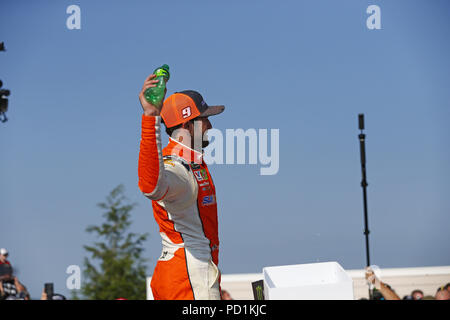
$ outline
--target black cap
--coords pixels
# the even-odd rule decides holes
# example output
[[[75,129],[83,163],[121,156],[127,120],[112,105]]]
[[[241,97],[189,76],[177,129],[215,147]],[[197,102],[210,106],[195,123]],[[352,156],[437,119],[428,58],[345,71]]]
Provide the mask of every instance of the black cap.
[[[202,96],[199,92],[192,90],[183,90],[185,91],[177,92],[178,93],[179,93],[187,95],[193,99],[195,103],[197,108],[200,112],[200,116],[198,117],[206,117],[216,115],[221,113],[224,111],[225,107],[224,105],[219,105],[209,106],[204,100]]]

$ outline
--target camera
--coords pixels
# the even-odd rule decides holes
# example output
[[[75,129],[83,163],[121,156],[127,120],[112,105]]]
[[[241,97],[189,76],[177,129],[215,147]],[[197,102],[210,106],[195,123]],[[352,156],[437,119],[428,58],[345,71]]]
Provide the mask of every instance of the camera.
[[[3,85],[2,81],[0,79],[0,121],[2,122],[6,122],[7,120],[7,118],[5,114],[7,112],[8,108],[8,99],[5,97],[8,97],[10,94],[10,90],[6,89],[1,89]]]
[[[10,90],[5,89],[1,89],[3,85],[2,81],[0,79],[0,120],[1,122],[5,122],[8,120],[5,113],[7,112],[8,108],[8,100],[7,98],[10,94]],[[6,51],[5,47],[4,42],[0,42],[0,51]]]
[[[47,300],[51,300],[53,299],[54,291],[54,287],[53,283],[45,283],[44,286],[44,290],[47,296]]]

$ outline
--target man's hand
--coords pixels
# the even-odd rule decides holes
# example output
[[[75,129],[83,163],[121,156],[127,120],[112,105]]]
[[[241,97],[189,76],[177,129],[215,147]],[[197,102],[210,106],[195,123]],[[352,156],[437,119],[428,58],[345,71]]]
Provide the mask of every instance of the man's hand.
[[[142,89],[139,95],[139,99],[144,112],[144,115],[151,116],[157,116],[159,115],[161,110],[147,101],[145,98],[144,94],[147,88],[156,87],[156,84],[160,81],[158,80],[154,80],[155,76],[157,75],[153,74],[148,77],[147,77],[145,81]],[[167,90],[166,88],[165,92],[165,94]]]
[[[381,286],[381,282],[375,275],[374,271],[369,267],[367,267],[365,271],[365,276],[366,280],[375,286],[375,288],[379,290]]]
[[[396,292],[388,287],[388,286],[375,276],[375,274],[372,268],[368,267],[367,267],[365,271],[365,276],[366,280],[374,285],[376,289],[380,291],[383,297],[387,300],[401,300],[399,296],[395,293]]]

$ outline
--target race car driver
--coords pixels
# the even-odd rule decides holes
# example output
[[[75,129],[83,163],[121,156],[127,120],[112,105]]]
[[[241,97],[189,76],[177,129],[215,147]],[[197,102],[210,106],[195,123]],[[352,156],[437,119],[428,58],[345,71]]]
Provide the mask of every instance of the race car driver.
[[[139,186],[144,195],[152,200],[154,217],[159,226],[162,243],[162,253],[157,263],[152,277],[151,288],[155,299],[165,300],[220,299],[220,273],[218,266],[219,245],[216,194],[214,185],[207,166],[202,157],[202,149],[208,145],[205,132],[212,127],[208,117],[223,112],[225,106],[209,106],[198,92],[190,90],[174,93],[165,100],[161,110],[149,103],[144,96],[144,92],[147,88],[156,86],[155,75],[150,75],[145,82],[139,97],[143,112],[141,126],[141,137],[138,166]],[[163,150],[161,146],[161,121],[165,124],[169,139],[169,143]]]

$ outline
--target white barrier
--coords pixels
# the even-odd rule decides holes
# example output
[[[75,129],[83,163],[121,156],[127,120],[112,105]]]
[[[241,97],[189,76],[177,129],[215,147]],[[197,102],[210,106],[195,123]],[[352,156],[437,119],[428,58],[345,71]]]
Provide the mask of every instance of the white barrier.
[[[147,300],[154,300],[154,299],[151,288],[150,284],[151,282],[151,277],[147,277],[146,280],[146,290]]]
[[[326,262],[319,263],[292,265],[268,267],[263,268],[264,288],[265,300],[350,300],[354,299],[353,290],[353,280],[337,262]]]

